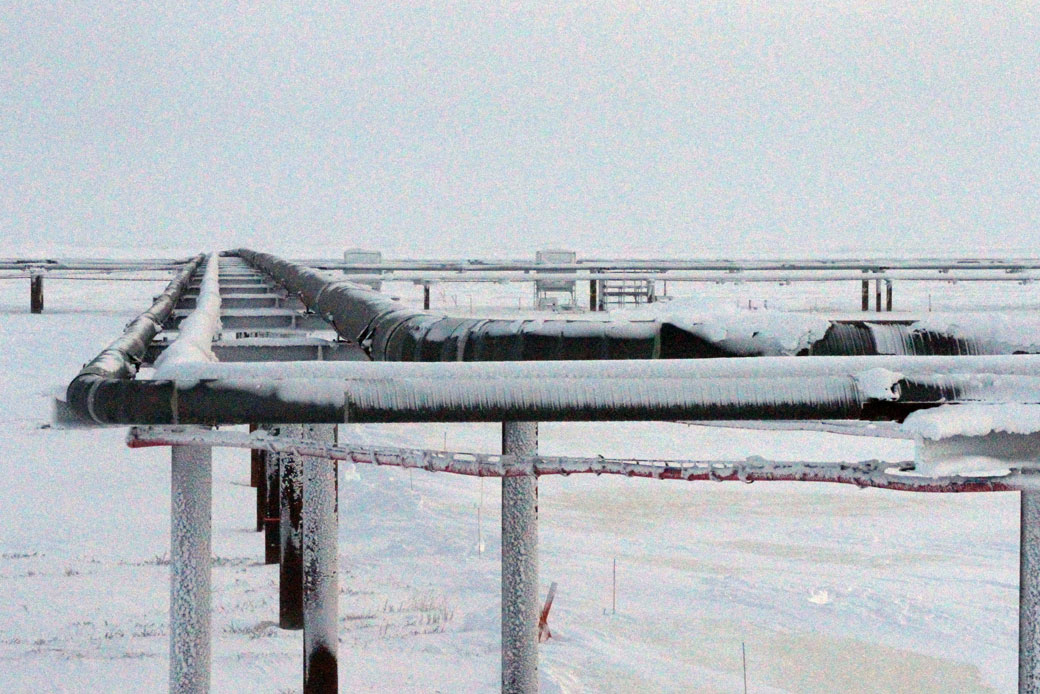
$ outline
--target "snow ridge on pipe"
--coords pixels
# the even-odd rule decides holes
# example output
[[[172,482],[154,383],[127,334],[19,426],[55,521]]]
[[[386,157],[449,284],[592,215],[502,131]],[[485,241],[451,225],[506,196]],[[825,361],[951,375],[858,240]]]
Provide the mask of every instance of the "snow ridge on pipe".
[[[212,342],[219,336],[221,329],[220,315],[221,301],[219,281],[219,262],[217,254],[212,253],[207,256],[206,265],[195,309],[179,325],[178,338],[160,354],[154,364],[156,368],[155,378],[162,379],[169,378],[166,374],[171,367],[186,364],[214,362],[218,361],[212,350]]]

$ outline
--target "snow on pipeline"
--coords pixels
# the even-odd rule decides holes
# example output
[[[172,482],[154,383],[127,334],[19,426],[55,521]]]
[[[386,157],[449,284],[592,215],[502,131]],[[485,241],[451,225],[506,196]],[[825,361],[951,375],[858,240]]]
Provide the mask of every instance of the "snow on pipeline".
[[[573,476],[539,481],[540,598],[554,581],[559,587],[549,620],[554,638],[540,647],[542,692],[742,692],[741,642],[746,643],[749,692],[992,694],[1014,691],[1016,676],[1018,549],[1018,494],[915,495],[814,484],[724,485]],[[8,608],[0,625],[0,687],[7,691],[163,691],[168,684],[170,454],[167,449],[126,449],[121,428],[62,431],[44,428],[51,395],[148,303],[153,289],[132,284],[53,283],[54,306],[76,306],[75,311],[26,315],[23,283],[0,287],[7,312],[0,317],[0,402],[4,402],[4,502],[0,507],[0,602]],[[340,671],[343,690],[363,692],[498,691],[500,500],[497,482],[416,471],[340,465]],[[213,455],[213,691],[272,693],[299,690],[301,634],[278,629],[277,567],[262,565],[263,540],[250,530],[254,517],[247,455],[219,448]],[[905,460],[913,456],[911,440],[858,438],[822,432],[728,430],[671,423],[560,423],[539,426],[539,450],[547,455],[745,459],[756,455],[803,460]],[[340,425],[340,439],[364,444],[461,451],[499,451],[501,426],[475,424],[423,425]],[[834,366],[860,374],[859,387],[882,396],[909,363],[894,361],[877,373],[869,360]],[[205,363],[165,366],[186,379],[237,365]],[[976,357],[996,374],[1014,375],[1008,357]],[[1031,427],[999,421],[996,411],[981,429],[1022,431]],[[802,340],[794,329],[776,342],[794,350]],[[774,377],[784,365],[763,360],[761,376]],[[612,569],[617,560],[616,612],[612,610]],[[254,376],[267,378],[279,365],[257,366]],[[320,378],[308,365],[286,375]],[[981,414],[965,412],[964,423],[982,422]]]

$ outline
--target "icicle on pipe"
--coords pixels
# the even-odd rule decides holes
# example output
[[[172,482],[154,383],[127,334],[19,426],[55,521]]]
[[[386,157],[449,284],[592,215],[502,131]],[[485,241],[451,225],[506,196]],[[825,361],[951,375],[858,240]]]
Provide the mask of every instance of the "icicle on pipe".
[[[172,447],[171,500],[170,653],[169,681],[171,694],[203,694],[209,691],[210,678],[211,586],[210,570],[211,556],[211,470],[212,448],[205,446],[178,445]]]
[[[502,477],[501,516],[501,566],[502,694],[538,694],[538,660],[537,645],[538,623],[538,570],[537,477],[532,474]],[[537,454],[538,426],[536,422],[504,422],[502,430],[502,453],[511,456],[528,456]]]
[[[219,280],[219,255],[212,253],[207,256],[206,265],[195,309],[179,325],[179,333],[177,339],[159,355],[155,362],[155,378],[164,380],[172,367],[217,361],[212,349],[212,343],[219,335],[221,329],[220,316],[221,302]]]
[[[338,603],[337,550],[338,528],[337,466],[336,460],[312,455],[303,455],[303,522],[302,532],[303,554],[303,637],[304,643],[303,694],[335,694],[338,690]],[[335,445],[336,425],[316,424],[303,426],[304,437],[319,445]]]
[[[1040,694],[1040,490],[1023,490],[1021,494],[1019,618],[1019,694]]]

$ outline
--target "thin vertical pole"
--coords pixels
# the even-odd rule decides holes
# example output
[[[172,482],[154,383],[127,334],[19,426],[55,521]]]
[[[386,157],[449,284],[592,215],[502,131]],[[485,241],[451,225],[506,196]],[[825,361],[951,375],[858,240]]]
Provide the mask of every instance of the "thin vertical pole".
[[[338,690],[337,648],[338,642],[338,582],[337,569],[338,527],[337,462],[331,459],[304,455],[303,516],[303,622],[304,635],[303,694],[335,694]],[[304,435],[322,444],[335,445],[336,426],[325,424],[304,425]]]
[[[201,694],[209,691],[210,680],[211,582],[211,501],[212,479],[211,448],[204,446],[173,446],[171,456],[171,568],[170,591],[170,666],[169,670],[170,692],[177,694]]]
[[[1020,575],[1019,598],[1019,694],[1040,694],[1040,491],[1022,491],[1020,513]]]
[[[538,661],[537,646],[538,626],[537,477],[530,475],[502,477],[501,601],[502,625],[502,694],[536,694],[538,690]],[[505,455],[533,455],[537,453],[537,422],[503,422],[502,449]]]
[[[881,283],[881,279],[875,279],[875,308],[876,312],[882,312],[882,302]]]
[[[430,284],[423,284],[423,306],[424,310],[430,310],[431,305],[430,288]]]
[[[280,527],[280,478],[281,456],[276,453],[269,452],[265,461],[266,492],[265,497],[264,519],[265,547],[265,564],[279,564],[281,550]],[[272,428],[272,433],[278,434],[281,428]]]
[[[259,486],[259,481],[262,474],[262,466],[261,455],[263,451],[256,449],[250,449],[250,460],[251,464],[250,471],[250,486],[256,488]],[[260,424],[250,423],[248,432],[253,433],[260,429]]]
[[[30,280],[30,309],[32,314],[39,314],[43,312],[44,308],[44,278],[42,274],[32,274]]]
[[[893,284],[892,280],[886,280],[886,311],[891,313],[893,306]]]
[[[861,286],[861,311],[869,311],[869,280],[863,279]]]
[[[612,614],[616,614],[616,575],[617,561],[616,556],[613,560],[612,579]]]
[[[302,457],[294,452],[279,453],[280,464],[280,537],[281,543],[279,585],[279,626],[284,629],[303,629],[302,585],[303,577],[301,538],[302,504],[302,484],[303,480]],[[301,438],[303,426],[296,424],[283,424],[280,429],[282,435],[292,438]]]
[[[598,280],[593,279],[589,281],[589,309],[591,312],[595,312],[599,310],[598,292]]]

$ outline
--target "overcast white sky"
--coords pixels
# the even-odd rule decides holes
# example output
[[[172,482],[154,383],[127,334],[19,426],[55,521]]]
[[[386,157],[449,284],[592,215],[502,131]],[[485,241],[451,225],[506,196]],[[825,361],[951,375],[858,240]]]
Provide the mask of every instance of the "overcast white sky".
[[[634,3],[401,3],[181,4],[152,8],[103,1],[4,3],[0,18],[0,256],[44,242],[113,246],[231,247],[244,244],[280,252],[365,246],[397,255],[507,255],[511,250],[555,245],[590,251],[613,244],[620,253],[770,255],[895,249],[910,255],[1007,251],[1040,254],[1040,18],[1037,3],[887,2],[689,3],[645,9]]]

